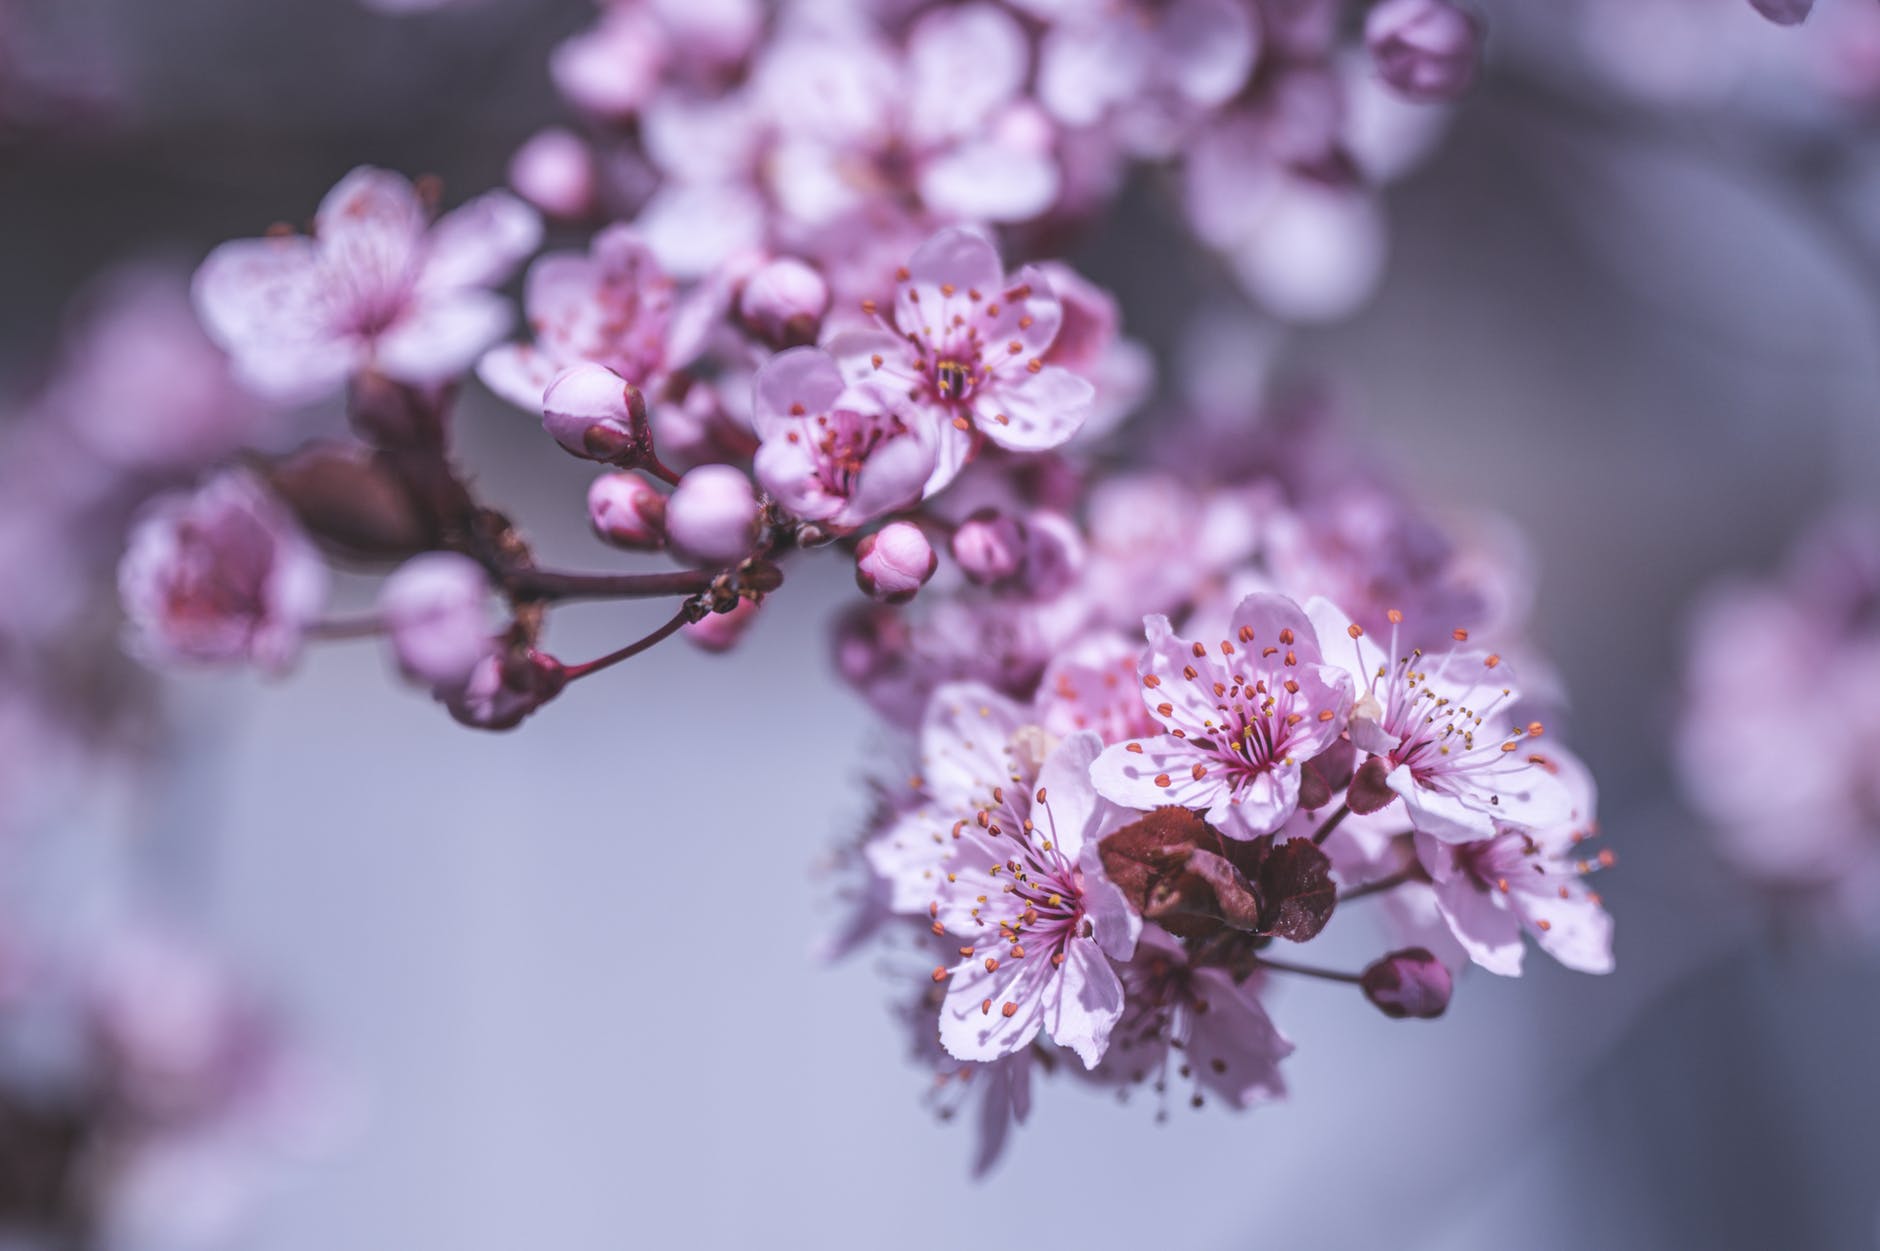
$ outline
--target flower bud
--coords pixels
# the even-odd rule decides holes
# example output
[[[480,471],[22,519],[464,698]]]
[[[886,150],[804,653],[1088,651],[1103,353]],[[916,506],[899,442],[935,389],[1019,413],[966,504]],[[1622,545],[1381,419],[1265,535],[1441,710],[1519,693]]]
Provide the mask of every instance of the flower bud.
[[[1419,102],[1438,102],[1455,99],[1467,90],[1475,77],[1480,49],[1480,27],[1475,17],[1446,0],[1384,0],[1369,13],[1365,26],[1366,42],[1382,79],[1402,95]]]
[[[439,693],[454,719],[472,728],[495,730],[510,729],[561,692],[568,682],[564,667],[551,657],[532,651],[518,653],[494,651],[478,662],[460,689]]]
[[[1361,986],[1367,998],[1386,1015],[1395,1019],[1432,1019],[1442,1016],[1449,1004],[1453,983],[1450,971],[1425,948],[1408,948],[1391,953],[1366,968],[1361,976]]]
[[[894,522],[863,538],[857,546],[857,582],[862,589],[877,600],[887,603],[900,603],[911,599],[934,573],[938,563],[937,555],[918,526],[908,522]]]
[[[903,667],[910,643],[909,627],[902,615],[877,604],[863,604],[845,612],[837,621],[832,641],[832,658],[839,676],[859,691],[888,680]]]
[[[1756,11],[1771,22],[1786,26],[1799,24],[1808,17],[1813,7],[1814,0],[1749,0]]]
[[[753,599],[740,599],[729,611],[714,613],[682,628],[681,633],[692,643],[707,652],[720,653],[731,650],[750,626],[759,609],[760,601]]]
[[[409,679],[441,692],[462,688],[477,665],[495,650],[488,614],[491,587],[485,570],[471,558],[452,552],[430,552],[407,561],[387,579],[380,593],[380,608],[399,667]]]
[[[950,549],[954,559],[968,579],[979,585],[993,585],[1013,577],[1024,566],[1028,539],[1025,526],[1018,519],[988,508],[976,511],[957,528],[951,538]]]
[[[670,543],[681,556],[703,565],[727,565],[748,554],[756,538],[760,509],[748,477],[729,465],[707,464],[687,473],[666,501],[666,529]]]
[[[604,366],[582,361],[563,370],[548,385],[542,399],[544,427],[566,451],[583,458],[625,465],[647,463],[652,453],[652,442],[644,400],[637,388]]]
[[[1059,595],[1076,581],[1086,558],[1084,543],[1077,526],[1066,517],[1055,512],[1033,511],[1026,519],[1026,551],[1023,576],[1027,593],[1037,599],[1048,599]]]
[[[830,299],[829,287],[819,272],[802,261],[791,258],[779,258],[764,265],[748,277],[740,296],[739,311],[746,325],[761,338],[778,347],[800,346],[814,343]]]
[[[590,522],[597,535],[606,542],[623,548],[651,550],[664,546],[666,497],[637,472],[616,472],[602,475],[591,484],[587,499]]]
[[[593,156],[579,137],[564,128],[548,128],[537,133],[524,143],[511,160],[508,171],[509,182],[520,195],[551,216],[567,219],[582,218],[592,211],[596,202],[596,176]]]

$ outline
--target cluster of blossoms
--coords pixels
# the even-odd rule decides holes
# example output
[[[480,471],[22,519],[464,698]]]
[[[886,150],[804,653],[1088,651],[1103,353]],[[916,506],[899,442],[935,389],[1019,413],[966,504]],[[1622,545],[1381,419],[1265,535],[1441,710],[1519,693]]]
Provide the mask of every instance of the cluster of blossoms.
[[[1444,123],[1440,103],[1458,97],[1476,74],[1479,21],[1449,0],[1186,0],[1100,4],[1039,0],[942,5],[910,3],[621,0],[555,53],[550,70],[581,124],[542,131],[516,155],[512,181],[546,212],[574,220],[635,214],[647,239],[684,277],[704,273],[738,253],[760,248],[803,257],[824,267],[842,305],[870,293],[878,272],[939,226],[967,221],[997,224],[1031,240],[1049,240],[1103,214],[1136,166],[1167,168],[1193,234],[1219,254],[1253,297],[1283,317],[1315,320],[1349,313],[1377,282],[1386,239],[1375,191],[1418,161]]]
[[[880,781],[876,816],[846,857],[856,910],[836,949],[871,941],[906,954],[916,1052],[933,1063],[941,1112],[984,1090],[979,1165],[989,1166],[1028,1105],[1030,1074],[1062,1067],[1101,1085],[1243,1107],[1284,1093],[1280,1062],[1293,1049],[1263,1007],[1275,973],[1352,983],[1391,1017],[1438,1017],[1465,966],[1518,975],[1527,938],[1567,967],[1597,974],[1611,969],[1611,922],[1585,878],[1612,858],[1584,846],[1596,831],[1592,779],[1535,719],[1547,686],[1525,696],[1517,678],[1521,571],[1487,529],[1460,543],[1355,462],[1317,411],[1242,418],[1232,446],[1209,447],[1208,420],[1192,410],[1158,416],[1156,441],[1190,450],[1208,469],[1117,474],[1090,492],[1074,521],[1038,498],[1052,475],[980,476],[975,510],[949,523],[959,576],[907,615],[872,607],[852,614],[837,637],[838,668],[913,744],[907,773]],[[1369,967],[1347,972],[1293,962],[1284,947],[1317,938],[1342,904],[1375,895],[1389,944]],[[1060,538],[1040,565],[1020,540],[1044,518]]]
[[[1722,855],[1743,877],[1765,890],[1785,921],[1802,928],[1873,939],[1880,912],[1880,780],[1871,763],[1880,747],[1880,522],[1870,513],[1851,512],[1826,519],[1798,544],[1779,577],[1760,582],[1736,580],[1715,589],[1694,616],[1678,750],[1687,799],[1714,829]],[[1802,753],[1771,752],[1765,731],[1741,715],[1728,715],[1728,696],[1748,673],[1784,692],[1785,716],[1818,717],[1836,730]]]
[[[1576,970],[1610,968],[1610,922],[1588,885],[1595,790],[1583,765],[1542,731],[1549,672],[1522,638],[1526,586],[1517,552],[1493,526],[1445,527],[1357,457],[1314,403],[1263,404],[1230,316],[1203,320],[1169,403],[1137,424],[1156,372],[1110,295],[1052,254],[1103,213],[1137,164],[1178,170],[1185,227],[1271,312],[1308,319],[1348,311],[1374,283],[1383,248],[1372,189],[1411,154],[1474,72],[1479,24],[1446,0],[1385,0],[1357,15],[1333,0],[1181,0],[1163,5],[620,3],[557,53],[551,69],[588,132],[544,131],[515,156],[514,184],[443,212],[437,184],[362,167],[330,191],[305,234],[285,228],[217,247],[195,275],[195,308],[245,385],[285,405],[344,398],[351,435],[262,456],[150,504],[132,534],[118,577],[136,648],[157,661],[288,668],[309,639],[381,635],[398,674],[472,728],[509,730],[580,682],[676,637],[715,651],[737,646],[792,562],[823,548],[851,564],[861,596],[834,633],[834,666],[917,755],[852,851],[858,906],[843,941],[912,945],[920,953],[908,1017],[945,1109],[984,1089],[987,1164],[1028,1102],[1031,1069],[1064,1068],[1117,1088],[1184,1081],[1236,1107],[1280,1094],[1287,1042],[1263,1007],[1276,973],[1349,982],[1392,1017],[1440,1016],[1464,967],[1518,974],[1528,940]],[[597,471],[584,504],[599,541],[662,566],[590,573],[543,568],[515,519],[481,498],[453,450],[458,398],[471,375]],[[664,620],[605,655],[570,664],[547,650],[553,609],[572,599],[665,599]],[[1363,970],[1339,972],[1275,955],[1322,932],[1340,904],[1375,895],[1391,940]],[[370,613],[338,616],[330,606],[331,561],[384,573]],[[545,217],[593,232],[544,253]],[[500,286],[522,274],[523,328]]]

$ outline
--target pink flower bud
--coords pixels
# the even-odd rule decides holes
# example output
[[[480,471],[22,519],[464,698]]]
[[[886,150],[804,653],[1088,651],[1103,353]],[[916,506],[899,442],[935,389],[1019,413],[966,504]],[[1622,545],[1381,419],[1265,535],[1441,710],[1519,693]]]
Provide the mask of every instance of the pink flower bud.
[[[622,548],[652,550],[665,545],[665,495],[636,472],[617,472],[601,475],[590,487],[587,499],[590,522],[597,535],[605,541]]]
[[[1367,998],[1388,1016],[1397,1019],[1409,1018],[1430,1019],[1442,1016],[1449,1003],[1453,985],[1450,971],[1425,948],[1410,948],[1391,953],[1369,966],[1361,976],[1361,986]]]
[[[981,585],[993,585],[1014,577],[1024,565],[1028,538],[1025,526],[1015,518],[990,508],[976,511],[958,527],[951,538],[950,549],[955,561],[970,580]]]
[[[586,144],[571,131],[550,127],[539,132],[525,142],[512,158],[508,171],[509,182],[520,195],[551,216],[567,219],[581,218],[592,212],[596,203],[597,183],[594,159]]]
[[[673,548],[682,556],[701,565],[729,565],[749,553],[756,537],[760,508],[748,477],[729,465],[711,464],[696,468],[687,473],[666,501],[666,529]]]
[[[730,611],[713,614],[682,628],[681,633],[694,645],[708,652],[719,653],[729,651],[739,642],[752,623],[759,609],[760,601],[752,599],[741,599]]]
[[[1085,559],[1085,546],[1078,527],[1066,517],[1055,512],[1035,511],[1026,517],[1026,552],[1023,576],[1026,591],[1035,598],[1048,599],[1059,595],[1077,580]]]
[[[1369,13],[1365,26],[1365,39],[1382,79],[1401,94],[1419,102],[1439,102],[1457,98],[1470,86],[1475,76],[1480,48],[1480,27],[1475,17],[1446,0],[1384,0]]]
[[[862,589],[877,600],[887,603],[900,603],[911,599],[935,572],[938,562],[937,556],[919,527],[909,522],[894,522],[863,538],[857,546],[857,582]]]
[[[502,730],[511,728],[560,693],[567,683],[566,670],[557,660],[532,650],[523,653],[493,652],[476,664],[462,688],[439,693],[455,720],[472,728]]]
[[[738,302],[741,315],[750,329],[768,342],[781,348],[814,343],[830,299],[829,287],[819,272],[798,259],[782,258],[766,263],[747,279]]]
[[[496,650],[489,617],[490,582],[482,566],[466,556],[448,552],[430,552],[407,561],[387,579],[380,593],[380,608],[399,667],[409,679],[441,692],[463,688],[477,665]]]
[[[645,463],[651,458],[652,442],[644,400],[637,388],[606,367],[582,361],[563,370],[548,385],[542,399],[544,429],[569,453],[588,459],[627,465]]]

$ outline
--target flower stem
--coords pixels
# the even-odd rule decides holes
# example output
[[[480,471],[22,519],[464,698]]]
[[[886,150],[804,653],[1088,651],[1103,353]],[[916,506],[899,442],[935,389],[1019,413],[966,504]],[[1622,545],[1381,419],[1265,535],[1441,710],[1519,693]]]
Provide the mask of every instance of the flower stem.
[[[1376,894],[1383,893],[1419,878],[1420,874],[1418,868],[1413,865],[1404,868],[1383,878],[1356,886],[1340,895],[1338,902],[1343,903]]]
[[[305,636],[311,640],[334,641],[371,637],[382,633],[385,628],[384,622],[375,615],[355,618],[327,619],[314,622],[305,628]]]
[[[682,608],[671,619],[650,634],[616,651],[582,664],[566,667],[562,675],[569,681],[588,676],[628,659],[654,646],[677,631],[689,621],[690,615],[686,608]]]
[[[1322,845],[1350,813],[1349,804],[1341,804],[1337,810],[1320,825],[1313,835],[1313,841],[1315,845]]]
[[[1280,961],[1275,961],[1262,956],[1255,959],[1258,966],[1275,971],[1340,983],[1357,985],[1363,983],[1360,975],[1302,966]]]
[[[514,570],[505,575],[505,583],[512,594],[522,599],[556,601],[580,599],[627,599],[694,595],[709,589],[718,574],[709,571],[687,570],[647,574],[580,574],[530,568]]]

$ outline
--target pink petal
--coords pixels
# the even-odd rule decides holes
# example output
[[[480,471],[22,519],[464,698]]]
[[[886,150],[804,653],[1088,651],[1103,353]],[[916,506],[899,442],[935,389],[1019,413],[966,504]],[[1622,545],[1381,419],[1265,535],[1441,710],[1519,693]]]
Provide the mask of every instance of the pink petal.
[[[419,284],[423,291],[436,292],[455,288],[495,286],[509,279],[521,263],[541,245],[543,229],[539,213],[508,192],[497,191],[480,196],[441,218],[433,227],[426,244],[426,255]]]
[[[1029,452],[1047,450],[1061,445],[1075,435],[1088,415],[1096,392],[1091,382],[1058,366],[1045,365],[1037,374],[1013,375],[1015,382],[982,389],[974,404],[975,424],[991,441],[1009,450]]]

